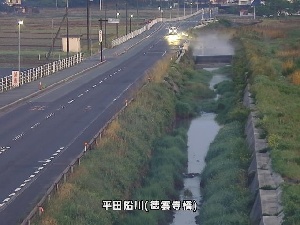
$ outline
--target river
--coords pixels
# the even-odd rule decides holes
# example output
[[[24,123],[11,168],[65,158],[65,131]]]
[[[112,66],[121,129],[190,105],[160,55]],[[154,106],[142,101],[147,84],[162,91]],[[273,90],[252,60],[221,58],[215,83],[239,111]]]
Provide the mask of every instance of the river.
[[[204,169],[205,163],[205,157],[209,148],[210,143],[213,141],[219,130],[220,126],[215,120],[215,113],[204,113],[200,115],[202,116],[196,118],[191,121],[190,126],[188,132],[188,161],[187,174],[199,174]],[[197,203],[197,207],[200,207],[201,200],[200,185],[200,176],[196,176],[188,178],[184,178],[184,187],[180,194],[180,200],[195,200]],[[179,210],[175,212],[172,224],[170,225],[196,225],[196,221],[195,218],[198,214],[198,209],[196,212],[185,210]],[[212,90],[214,85],[228,79],[227,77],[221,74],[217,74],[212,77],[209,85]],[[206,69],[210,71],[214,69]],[[187,193],[190,196],[186,196]]]

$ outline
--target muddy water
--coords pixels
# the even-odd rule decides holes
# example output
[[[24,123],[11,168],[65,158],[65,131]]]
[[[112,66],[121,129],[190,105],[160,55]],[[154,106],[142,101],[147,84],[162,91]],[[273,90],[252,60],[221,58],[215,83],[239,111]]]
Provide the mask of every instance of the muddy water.
[[[214,119],[216,114],[210,113],[204,113],[199,117],[192,120],[188,132],[188,164],[187,173],[201,173],[205,165],[205,158],[210,144],[214,139],[218,132],[220,127]],[[195,200],[199,208],[201,199],[200,186],[200,176],[196,176],[192,178],[184,178],[184,188],[181,192],[180,196],[180,200]],[[175,212],[173,222],[171,225],[196,225],[195,217],[198,215],[198,211],[195,212],[191,211],[180,210]],[[227,79],[226,76],[217,74],[211,79],[210,83],[210,87],[212,90],[214,85]],[[185,190],[189,190],[192,196],[184,196]]]

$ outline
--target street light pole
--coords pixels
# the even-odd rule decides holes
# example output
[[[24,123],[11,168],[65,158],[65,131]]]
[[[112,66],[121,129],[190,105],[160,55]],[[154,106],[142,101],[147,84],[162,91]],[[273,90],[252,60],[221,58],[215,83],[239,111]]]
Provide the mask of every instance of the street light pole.
[[[132,30],[131,29],[131,22],[133,15],[132,13],[130,16],[130,32],[129,30],[130,34]]]
[[[116,31],[117,39],[119,36],[119,28],[118,24],[120,23],[116,23]],[[116,14],[116,18],[118,19],[120,14],[118,11]]]
[[[126,36],[128,33],[128,14],[127,5],[127,1],[125,4],[126,11],[125,16],[126,14]]]
[[[68,0],[67,0],[66,5],[66,16],[67,30],[67,59],[69,56],[69,28],[68,13],[68,9],[69,5],[68,4]]]
[[[118,5],[116,2],[116,19],[118,19],[119,14],[118,9]],[[116,24],[116,36],[118,39],[118,21]]]
[[[18,42],[18,70],[20,75],[20,65],[21,63],[20,64],[21,59],[20,52],[21,54],[20,41],[20,37],[21,39],[20,32],[20,26],[23,25],[23,20],[19,20],[18,23],[18,35],[19,33]]]

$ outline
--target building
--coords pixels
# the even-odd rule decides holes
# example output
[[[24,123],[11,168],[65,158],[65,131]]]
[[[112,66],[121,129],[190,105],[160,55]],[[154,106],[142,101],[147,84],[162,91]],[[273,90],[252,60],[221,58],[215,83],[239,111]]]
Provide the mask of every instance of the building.
[[[70,35],[68,36],[69,40],[69,52],[75,52],[77,53],[81,51],[81,47],[80,43],[81,35]],[[67,52],[67,36],[65,35],[60,36],[62,37],[62,50],[63,52]]]

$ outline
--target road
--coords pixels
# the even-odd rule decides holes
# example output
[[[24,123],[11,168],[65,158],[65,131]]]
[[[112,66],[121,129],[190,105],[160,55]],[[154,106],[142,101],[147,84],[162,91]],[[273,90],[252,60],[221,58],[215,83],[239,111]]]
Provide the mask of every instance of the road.
[[[0,116],[1,131],[0,129],[0,225],[14,225],[19,223],[24,219],[54,181],[71,162],[77,156],[82,152],[84,143],[90,140],[112,116],[124,106],[125,99],[129,99],[132,92],[141,82],[146,70],[150,68],[166,54],[172,50],[164,38],[168,24],[156,25],[153,30],[143,34],[142,41],[132,47],[123,54],[117,54],[107,51],[105,62],[98,65],[99,54],[89,59],[89,63],[97,65],[75,77],[46,90],[24,102],[11,108]],[[196,25],[198,19],[187,21],[181,24],[182,29]],[[76,71],[70,69],[68,76],[72,76]]]

